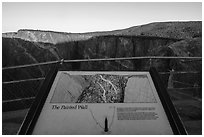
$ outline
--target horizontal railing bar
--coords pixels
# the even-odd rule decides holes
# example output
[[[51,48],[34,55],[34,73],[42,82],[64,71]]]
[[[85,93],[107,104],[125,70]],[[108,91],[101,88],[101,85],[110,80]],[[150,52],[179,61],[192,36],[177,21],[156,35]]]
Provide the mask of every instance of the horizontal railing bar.
[[[32,67],[44,65],[47,65],[59,63],[61,61],[48,61],[50,62],[45,62],[32,64],[20,65],[16,66],[6,67],[2,68],[2,70],[15,69],[21,68]]]
[[[195,59],[193,60],[181,60],[181,62],[185,62],[183,63],[188,62],[200,61],[200,59]]]
[[[166,88],[169,90],[179,90],[192,89],[198,89],[202,87],[189,87],[187,88]]]
[[[27,100],[31,100],[36,98],[34,97],[29,97],[27,98],[22,98],[10,100],[3,100],[2,103],[8,103],[18,101]]]
[[[172,57],[156,56],[143,56],[139,57],[130,57],[114,58],[109,58],[93,59],[86,59],[70,60],[64,60],[65,63],[80,62],[87,62],[102,61],[108,61],[123,60],[128,60],[143,59],[202,59],[202,57]]]
[[[174,80],[171,82],[175,83],[179,83],[184,85],[193,86],[194,86],[194,85],[187,83],[182,82]]]
[[[18,80],[12,81],[2,82],[2,84],[8,84],[17,83],[24,82],[31,81],[44,80],[46,78],[44,77],[40,78],[36,78],[30,79]]]
[[[200,102],[202,102],[202,98],[195,97],[191,95],[185,94],[187,93],[177,92],[178,94],[183,95],[190,98]]]
[[[202,57],[175,57],[171,56],[173,57],[156,56],[142,56],[140,57],[130,57],[114,58],[109,58],[93,59],[85,59],[69,60],[61,60],[65,63],[69,63],[82,62],[87,62],[102,61],[108,61],[123,60],[128,60],[143,59],[202,59]],[[61,61],[51,61],[49,62],[45,62],[32,64],[22,65],[17,66],[5,67],[1,69],[3,70],[14,69],[21,68],[30,67],[44,65],[46,65],[58,63]]]
[[[175,71],[173,72],[157,72],[160,74],[171,74],[169,73],[176,74],[182,74],[195,73],[201,73],[197,71]]]

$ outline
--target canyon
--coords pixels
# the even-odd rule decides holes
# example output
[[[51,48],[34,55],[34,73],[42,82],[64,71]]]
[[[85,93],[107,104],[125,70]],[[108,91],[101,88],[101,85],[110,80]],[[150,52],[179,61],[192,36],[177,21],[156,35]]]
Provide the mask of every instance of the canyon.
[[[101,32],[75,33],[71,33],[48,31],[23,29],[16,32],[2,33],[2,66],[5,67],[14,66],[60,60],[92,59],[111,58],[129,57],[152,56],[164,56],[193,57],[202,57],[202,22],[198,21],[191,22],[158,22],[129,28],[120,30]],[[138,60],[106,61],[88,62],[64,63],[64,69],[69,70],[76,70],[80,71],[85,70],[120,71],[147,71],[151,67],[155,67],[160,72],[170,72],[170,70],[181,71],[194,71],[199,72],[192,76],[189,74],[174,76],[174,80],[182,81],[188,83],[195,84],[192,82],[197,82],[201,87],[202,75],[201,77],[202,69],[202,61],[177,59],[142,59]],[[45,77],[50,68],[49,64],[44,66],[30,67],[21,69],[3,70],[2,77],[3,82],[8,81],[26,79],[32,78]],[[161,75],[166,87],[168,82],[169,74]],[[11,87],[3,85],[4,92],[15,90]],[[26,85],[32,89],[32,82]]]

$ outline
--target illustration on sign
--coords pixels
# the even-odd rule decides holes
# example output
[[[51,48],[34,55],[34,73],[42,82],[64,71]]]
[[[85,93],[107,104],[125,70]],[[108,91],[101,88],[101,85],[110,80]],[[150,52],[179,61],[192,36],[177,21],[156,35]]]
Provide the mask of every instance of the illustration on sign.
[[[148,103],[156,103],[156,100],[152,92],[147,76],[140,75],[140,76],[133,75],[131,76],[125,75],[127,76],[117,75],[104,74],[84,75],[71,75],[67,72],[63,72],[55,89],[54,94],[51,100],[51,103],[131,103],[143,103],[141,102]]]

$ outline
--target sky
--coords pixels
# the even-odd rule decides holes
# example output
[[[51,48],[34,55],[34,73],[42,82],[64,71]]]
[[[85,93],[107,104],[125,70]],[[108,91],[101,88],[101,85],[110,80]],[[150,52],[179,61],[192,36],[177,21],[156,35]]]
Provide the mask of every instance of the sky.
[[[84,3],[58,2],[60,3],[54,2],[45,3],[39,2],[28,3],[16,2],[18,3],[10,2],[2,2],[2,32],[15,32],[21,29],[47,30],[63,32],[81,33],[85,32],[102,31],[107,31],[126,28],[154,22],[181,21],[202,21],[202,2],[189,3],[191,2],[185,2],[181,3],[177,2],[168,3],[168,2],[163,3],[153,2],[154,3],[147,2],[143,3],[135,2],[121,3],[117,2],[109,3],[90,3],[86,2]]]

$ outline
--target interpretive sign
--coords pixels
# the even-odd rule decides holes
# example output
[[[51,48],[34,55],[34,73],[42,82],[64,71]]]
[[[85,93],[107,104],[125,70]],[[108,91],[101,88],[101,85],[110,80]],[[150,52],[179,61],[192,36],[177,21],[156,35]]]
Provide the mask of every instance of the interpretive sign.
[[[47,96],[37,117],[33,117],[35,122],[30,128],[28,134],[66,134],[70,135],[83,134],[113,134],[117,135],[128,134],[178,134],[180,133],[175,123],[171,123],[175,120],[169,115],[167,115],[168,111],[165,110],[159,95],[149,72],[104,72],[72,71],[58,71]],[[23,134],[23,131],[19,132]]]

